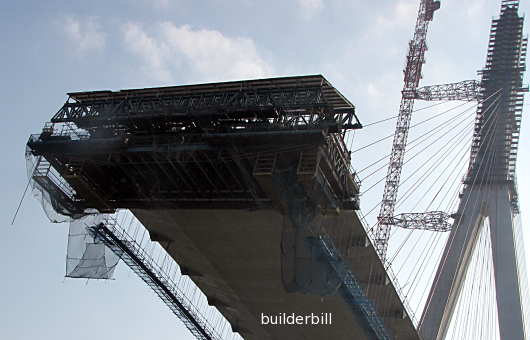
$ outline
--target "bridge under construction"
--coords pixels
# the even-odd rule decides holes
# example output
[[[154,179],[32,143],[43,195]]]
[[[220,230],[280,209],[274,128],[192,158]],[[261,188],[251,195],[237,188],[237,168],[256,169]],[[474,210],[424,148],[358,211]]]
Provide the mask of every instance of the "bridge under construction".
[[[353,155],[345,140],[363,126],[354,106],[322,75],[313,75],[114,91],[68,92],[68,100],[38,134],[29,136],[26,154],[31,185],[52,222],[70,222],[67,270],[68,277],[101,279],[110,278],[118,261],[123,260],[159,296],[197,339],[351,339],[442,340],[447,334],[481,227],[488,216],[490,221],[500,337],[504,340],[525,340],[521,293],[513,233],[513,215],[519,214],[515,169],[524,91],[522,82],[526,53],[526,39],[522,38],[523,18],[518,15],[518,1],[502,1],[500,18],[493,21],[486,66],[478,80],[419,88],[422,66],[425,61],[427,27],[440,7],[440,1],[421,0],[415,33],[407,58],[403,96],[377,225],[369,227],[360,211],[362,194],[360,177],[351,164]],[[477,102],[471,149],[457,211],[427,211],[396,214],[397,196],[414,102],[418,100],[460,100]],[[420,321],[415,319],[390,267],[387,249],[391,231],[397,228],[450,234]],[[309,325],[277,324],[269,321],[278,316],[305,316],[310,314],[331,316],[330,324]],[[144,245],[144,240],[159,247],[161,258],[157,259]]]

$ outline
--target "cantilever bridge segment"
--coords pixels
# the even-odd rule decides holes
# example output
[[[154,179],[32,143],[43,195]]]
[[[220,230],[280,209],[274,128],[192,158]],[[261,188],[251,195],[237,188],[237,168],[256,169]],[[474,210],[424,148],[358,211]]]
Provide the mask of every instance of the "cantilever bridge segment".
[[[181,273],[190,277],[206,296],[209,304],[216,307],[229,322],[232,330],[247,339],[350,339],[419,339],[411,319],[369,240],[359,216],[359,182],[350,166],[350,156],[342,138],[348,130],[361,128],[353,105],[321,75],[306,76],[144,89],[69,93],[69,99],[39,134],[31,137],[28,143],[28,157],[35,159],[34,185],[46,192],[55,211],[79,221],[91,214],[109,214],[119,209],[129,209],[148,230],[151,239],[159,242],[179,265]],[[86,224],[92,244],[103,243],[128,264],[170,307],[199,339],[216,339],[215,332],[173,291],[164,275],[142,255],[135,243],[108,218]],[[304,315],[312,312],[333,314],[333,325],[314,327],[268,326],[260,324],[261,315]],[[86,265],[78,263],[70,276],[86,276]]]

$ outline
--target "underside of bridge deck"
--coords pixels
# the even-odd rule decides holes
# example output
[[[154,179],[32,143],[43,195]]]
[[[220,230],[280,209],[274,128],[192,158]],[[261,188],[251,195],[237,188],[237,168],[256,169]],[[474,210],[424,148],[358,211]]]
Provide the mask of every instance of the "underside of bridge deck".
[[[159,241],[207,296],[210,303],[218,308],[229,321],[234,329],[247,339],[370,339],[361,320],[353,315],[347,303],[338,295],[324,297],[299,293],[287,293],[282,282],[282,231],[289,226],[289,220],[274,210],[245,211],[241,210],[148,210],[138,209],[133,212],[148,229],[153,239]],[[364,235],[364,230],[354,211],[332,212],[321,218],[328,229],[350,230],[344,242],[351,244],[347,258],[358,278],[367,289],[367,296],[387,296],[376,306],[394,339],[419,339],[411,322],[402,311],[402,305],[393,287],[388,281],[385,272],[372,247],[360,241]],[[268,316],[274,316],[284,313],[304,316],[312,314],[331,313],[331,325],[261,325],[261,314]]]

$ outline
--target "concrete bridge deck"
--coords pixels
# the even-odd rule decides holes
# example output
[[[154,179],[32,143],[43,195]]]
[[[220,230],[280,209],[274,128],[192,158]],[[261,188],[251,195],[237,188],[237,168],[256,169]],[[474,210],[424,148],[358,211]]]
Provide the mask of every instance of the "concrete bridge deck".
[[[137,210],[132,211],[149,231],[153,239],[159,241],[207,296],[211,304],[217,307],[239,333],[247,340],[270,339],[370,339],[361,320],[353,314],[350,308],[339,295],[323,297],[298,293],[287,293],[282,283],[281,245],[282,231],[289,220],[274,210],[243,211],[239,210]],[[374,300],[388,330],[395,340],[415,340],[419,338],[410,319],[406,315],[394,287],[390,284],[383,268],[373,248],[361,241],[365,236],[364,230],[354,211],[344,211],[340,213],[330,213],[322,218],[328,230],[338,229],[349,230],[344,241],[351,244],[349,253],[345,255],[358,278],[366,288],[367,295]],[[289,325],[261,325],[261,313],[272,316],[281,313],[300,315],[332,313],[332,325],[305,326]]]

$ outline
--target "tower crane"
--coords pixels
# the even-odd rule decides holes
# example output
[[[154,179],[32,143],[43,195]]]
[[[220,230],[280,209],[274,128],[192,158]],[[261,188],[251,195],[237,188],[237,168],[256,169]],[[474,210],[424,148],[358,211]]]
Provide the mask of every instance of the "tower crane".
[[[425,53],[427,49],[426,38],[429,24],[433,19],[434,12],[440,8],[440,1],[428,0],[421,0],[413,39],[409,43],[409,48],[404,71],[404,83],[400,107],[386,179],[383,197],[378,218],[378,223],[375,233],[375,248],[381,258],[385,259],[391,227],[398,222],[413,228],[446,219],[445,212],[424,213],[420,215],[416,214],[410,218],[405,214],[397,218],[395,214],[396,201],[411,119],[416,94],[422,74],[422,67],[425,62]]]

